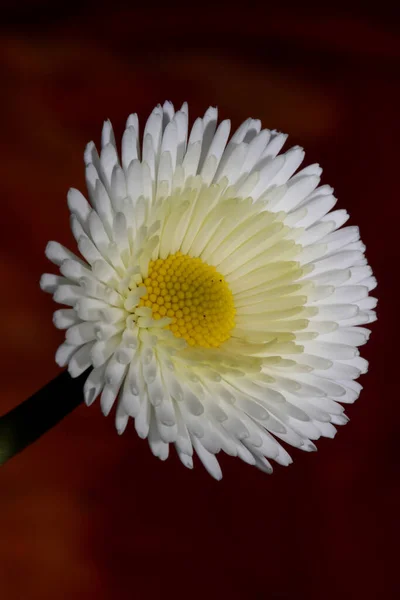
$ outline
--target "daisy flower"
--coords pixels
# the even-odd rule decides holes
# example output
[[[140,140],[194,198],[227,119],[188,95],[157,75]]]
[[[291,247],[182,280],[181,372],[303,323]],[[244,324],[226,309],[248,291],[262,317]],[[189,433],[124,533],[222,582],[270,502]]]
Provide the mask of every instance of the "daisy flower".
[[[223,477],[216,456],[220,450],[271,473],[271,460],[285,466],[293,461],[280,441],[308,452],[317,450],[313,442],[321,436],[334,437],[337,426],[348,422],[342,404],[354,403],[362,388],[356,379],[367,370],[367,361],[360,357],[358,347],[367,342],[370,332],[364,326],[375,320],[376,299],[368,295],[377,284],[365,257],[357,226],[342,227],[350,216],[344,209],[332,210],[337,202],[330,185],[319,185],[322,170],[317,163],[298,170],[304,158],[303,148],[296,146],[279,155],[287,136],[274,130],[262,129],[260,120],[247,119],[230,138],[230,120],[217,123],[217,109],[211,108],[188,129],[188,108],[186,102],[176,113],[170,101],[154,109],[140,135],[137,114],[128,116],[120,157],[110,121],[104,122],[99,155],[93,142],[89,143],[84,154],[89,201],[75,188],[68,192],[71,226],[81,257],[53,241],[45,248],[48,259],[59,267],[61,275],[45,274],[40,281],[42,289],[54,295],[54,300],[67,307],[54,312],[55,327],[66,330],[66,339],[56,352],[56,362],[75,377],[92,367],[84,385],[84,399],[89,406],[100,396],[101,411],[107,416],[115,404],[115,425],[121,435],[132,417],[138,436],[147,439],[154,455],[165,461],[172,444],[184,466],[192,468],[195,453],[213,478]]]

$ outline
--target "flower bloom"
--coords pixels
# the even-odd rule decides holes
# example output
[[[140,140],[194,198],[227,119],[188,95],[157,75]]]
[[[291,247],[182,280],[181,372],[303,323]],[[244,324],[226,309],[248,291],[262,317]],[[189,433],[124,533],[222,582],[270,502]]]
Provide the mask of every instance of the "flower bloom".
[[[100,156],[91,141],[85,150],[86,178],[90,204],[80,192],[72,188],[68,194],[72,230],[82,259],[56,242],[49,242],[45,255],[59,267],[61,275],[43,274],[41,288],[53,294],[55,301],[68,307],[54,312],[54,326],[66,330],[66,340],[57,350],[56,361],[74,377],[93,366],[84,385],[84,399],[89,406],[99,395],[102,410],[106,416],[116,402],[115,423],[120,435],[132,416],[138,436],[147,439],[154,455],[166,460],[172,443],[183,464],[192,469],[194,451],[212,476],[222,478],[216,455],[220,450],[271,473],[271,460],[286,466],[293,461],[278,440],[310,452],[316,449],[312,439],[335,436],[336,426],[348,422],[341,404],[354,403],[362,387],[355,380],[368,369],[357,348],[368,340],[370,331],[363,326],[375,320],[376,299],[368,295],[377,283],[364,255],[365,249],[356,226],[342,227],[349,217],[345,210],[332,210],[337,202],[330,185],[319,186],[322,169],[315,163],[299,171],[305,153],[298,145],[279,155],[287,135],[262,128],[259,120],[247,119],[230,138],[230,120],[223,120],[217,127],[217,109],[211,108],[195,121],[188,136],[188,109],[185,103],[177,113],[169,102],[154,109],[146,123],[141,144],[137,114],[129,116],[122,139],[121,161],[110,121],[103,125]]]

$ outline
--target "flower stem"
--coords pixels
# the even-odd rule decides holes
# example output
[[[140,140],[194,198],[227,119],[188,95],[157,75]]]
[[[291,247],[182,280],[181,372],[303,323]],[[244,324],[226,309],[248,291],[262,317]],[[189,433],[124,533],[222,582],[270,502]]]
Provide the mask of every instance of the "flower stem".
[[[34,442],[83,402],[83,385],[88,373],[86,372],[76,378],[71,378],[68,372],[64,371],[31,396],[4,415],[0,417],[0,467],[11,458]]]

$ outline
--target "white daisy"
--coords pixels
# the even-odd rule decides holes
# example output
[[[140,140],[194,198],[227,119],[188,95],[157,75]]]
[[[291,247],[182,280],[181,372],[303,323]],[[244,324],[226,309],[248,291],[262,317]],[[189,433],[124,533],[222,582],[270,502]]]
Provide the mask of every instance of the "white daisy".
[[[104,122],[100,157],[91,141],[85,151],[86,175],[90,204],[80,192],[72,188],[68,195],[72,229],[82,259],[56,242],[49,242],[45,255],[60,268],[61,276],[46,274],[41,279],[42,289],[53,294],[56,302],[68,306],[53,313],[55,326],[66,331],[66,340],[56,352],[56,361],[75,377],[92,366],[83,390],[88,406],[99,396],[102,410],[106,416],[116,402],[116,428],[121,434],[132,416],[138,436],[148,439],[153,454],[166,460],[172,443],[183,464],[192,469],[194,450],[212,477],[223,477],[216,455],[221,450],[271,473],[271,459],[285,466],[293,461],[278,440],[306,451],[316,450],[313,439],[335,436],[336,426],[348,422],[341,404],[354,403],[362,387],[355,380],[368,369],[357,348],[366,342],[371,332],[363,326],[375,320],[376,299],[367,294],[377,285],[366,259],[357,226],[342,227],[349,217],[345,210],[332,210],[336,203],[331,186],[319,186],[322,169],[315,164],[298,171],[304,157],[303,149],[296,146],[279,155],[287,135],[262,128],[259,120],[247,119],[230,138],[230,120],[217,124],[217,110],[211,107],[194,124],[188,136],[188,104],[176,112],[170,101],[154,109],[146,123],[141,144],[137,114],[129,116],[123,136],[121,162],[110,121]]]

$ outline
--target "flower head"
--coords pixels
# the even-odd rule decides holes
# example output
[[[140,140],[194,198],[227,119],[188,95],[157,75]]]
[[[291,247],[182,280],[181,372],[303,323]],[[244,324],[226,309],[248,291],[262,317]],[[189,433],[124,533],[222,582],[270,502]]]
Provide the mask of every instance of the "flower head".
[[[218,479],[222,477],[216,454],[221,450],[271,473],[270,459],[287,466],[292,460],[278,439],[308,452],[316,449],[312,439],[335,436],[336,426],[348,422],[341,404],[354,402],[362,388],[355,380],[368,369],[357,348],[368,340],[370,331],[363,326],[375,320],[375,299],[367,295],[376,285],[357,226],[342,227],[349,217],[345,210],[332,210],[336,203],[331,186],[319,186],[322,169],[315,164],[298,171],[304,157],[303,149],[296,146],[279,155],[287,135],[263,129],[259,120],[247,119],[230,138],[230,120],[217,124],[217,109],[209,108],[203,117],[196,120],[188,136],[188,111],[186,103],[177,113],[168,101],[154,109],[145,126],[141,144],[137,115],[129,116],[123,136],[120,160],[110,121],[104,122],[100,156],[91,142],[85,150],[86,177],[90,204],[80,192],[72,188],[68,195],[72,229],[82,259],[54,241],[47,245],[46,256],[59,267],[62,276],[42,275],[41,287],[54,295],[55,302],[68,306],[53,313],[55,326],[66,331],[66,341],[58,348],[55,360],[75,377],[92,366],[83,390],[88,406],[100,395],[101,408],[106,416],[116,402],[115,426],[121,434],[132,416],[138,436],[148,439],[153,454],[166,460],[172,443],[184,465],[191,468],[194,450],[210,474]]]

